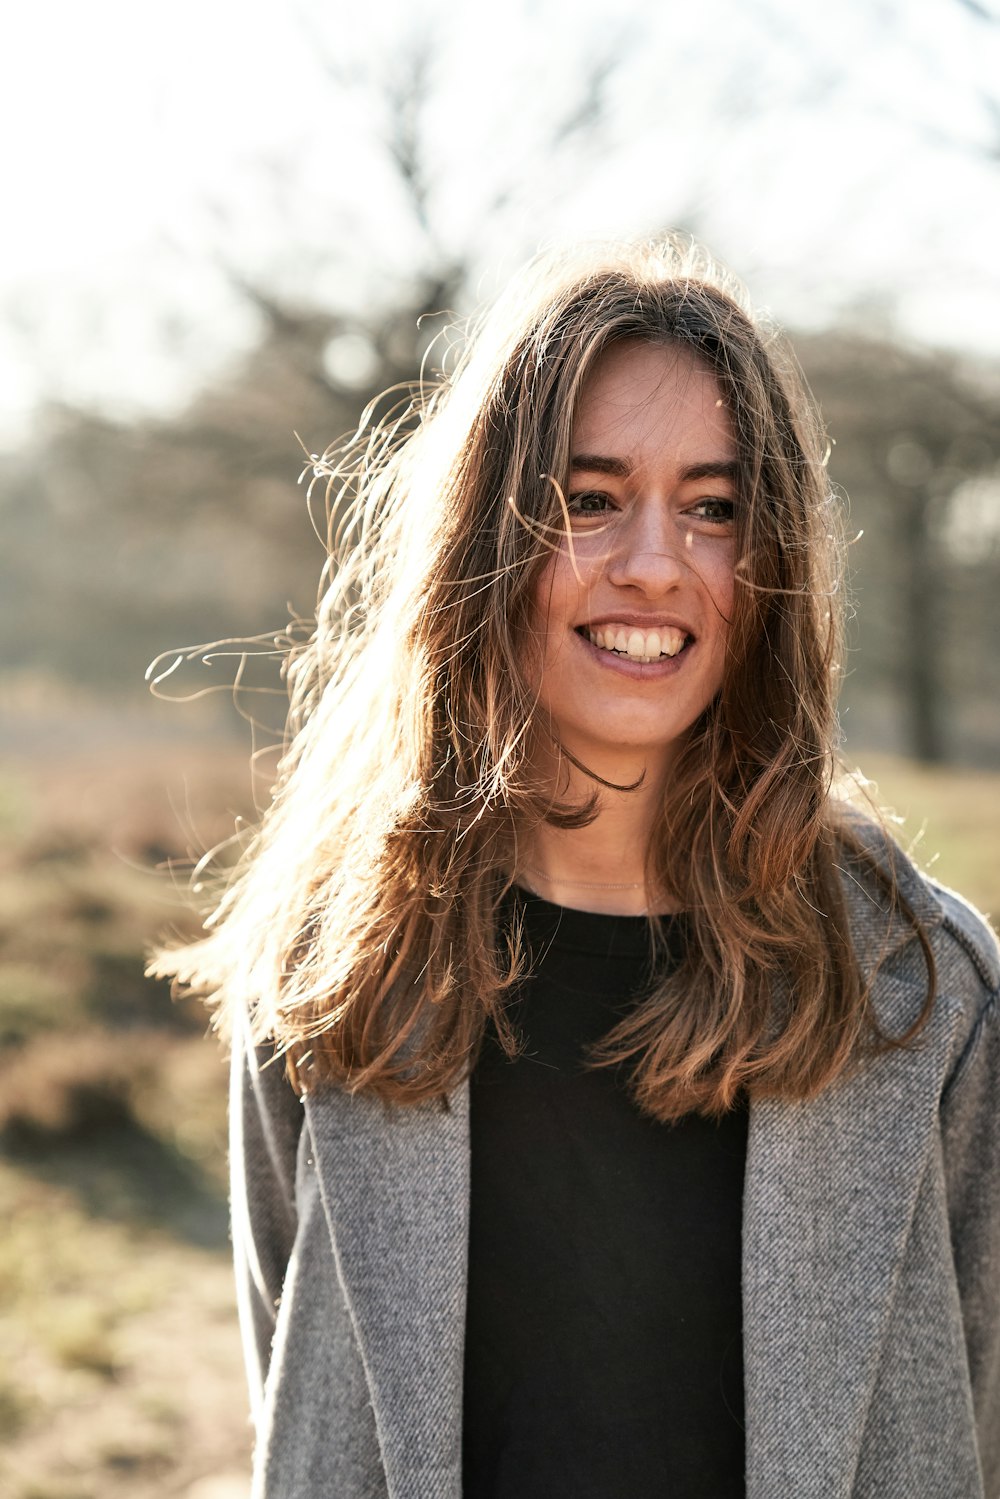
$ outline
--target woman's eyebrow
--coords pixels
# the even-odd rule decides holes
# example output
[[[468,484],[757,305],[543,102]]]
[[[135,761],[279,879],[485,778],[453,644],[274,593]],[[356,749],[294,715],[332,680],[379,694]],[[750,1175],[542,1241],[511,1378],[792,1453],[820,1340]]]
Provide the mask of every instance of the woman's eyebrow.
[[[620,478],[629,478],[635,469],[627,459],[588,453],[572,455],[570,466],[573,472],[601,473]],[[680,477],[682,483],[715,478],[737,481],[740,466],[736,460],[713,460],[690,465],[681,470]]]
[[[584,453],[571,456],[570,469],[575,472],[594,472],[622,478],[628,478],[633,473],[633,466],[627,459]]]
[[[736,481],[739,475],[739,465],[736,459],[704,462],[691,465],[681,470],[680,479],[685,482],[716,478]]]

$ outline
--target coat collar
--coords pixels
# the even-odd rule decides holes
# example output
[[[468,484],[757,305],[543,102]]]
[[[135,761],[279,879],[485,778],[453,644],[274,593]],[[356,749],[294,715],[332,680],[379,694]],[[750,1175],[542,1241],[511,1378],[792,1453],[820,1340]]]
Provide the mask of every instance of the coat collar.
[[[845,854],[839,867],[854,947],[870,974],[913,939],[913,926],[906,913],[918,922],[928,936],[932,936],[945,918],[941,903],[912,862],[878,825],[850,811],[845,818],[848,830],[854,834],[859,854]],[[886,890],[873,874],[871,865],[876,866],[893,881],[899,898],[894,905]]]
[[[394,1110],[369,1095],[326,1089],[304,1101],[336,1263],[366,1371],[390,1499],[419,1494],[439,1499],[459,1499],[461,1488],[461,1423],[468,1233],[469,1169],[468,1087],[457,1092],[447,1109],[430,1105]]]
[[[918,1047],[879,1058],[876,1086],[872,1069],[858,1070],[808,1102],[760,1101],[751,1106],[744,1200],[743,1277],[748,1499],[791,1493],[847,1493],[860,1446],[895,1276],[932,1146],[951,1016],[939,1007]],[[461,1495],[461,1417],[468,1230],[469,1164],[468,1086],[461,1087],[443,1108],[390,1109],[375,1099],[328,1088],[305,1102],[334,1252],[367,1374],[390,1499],[417,1493],[452,1499]],[[844,870],[857,948],[888,960],[912,931],[871,882]],[[924,982],[894,979],[887,961],[873,991],[881,1020],[902,1030],[920,1009]],[[931,930],[942,921],[941,908],[906,860],[894,867],[900,891],[913,913]]]

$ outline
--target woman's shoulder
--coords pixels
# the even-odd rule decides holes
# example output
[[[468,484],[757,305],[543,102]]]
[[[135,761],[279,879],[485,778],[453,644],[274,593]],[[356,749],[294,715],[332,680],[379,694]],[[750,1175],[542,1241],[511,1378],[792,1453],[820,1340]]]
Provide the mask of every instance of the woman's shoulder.
[[[933,959],[938,1000],[961,1012],[966,1027],[975,1027],[987,1007],[994,1004],[1000,984],[1000,945],[989,920],[966,899],[921,871],[884,825],[853,810],[844,818],[844,855],[839,864],[854,946],[863,966],[870,966],[891,983],[927,985],[927,958],[925,942]]]
[[[1000,945],[996,934],[988,919],[960,894],[924,876],[927,885],[942,910],[941,929],[937,944],[941,962],[956,964],[970,963],[981,981],[992,994],[1000,988]]]

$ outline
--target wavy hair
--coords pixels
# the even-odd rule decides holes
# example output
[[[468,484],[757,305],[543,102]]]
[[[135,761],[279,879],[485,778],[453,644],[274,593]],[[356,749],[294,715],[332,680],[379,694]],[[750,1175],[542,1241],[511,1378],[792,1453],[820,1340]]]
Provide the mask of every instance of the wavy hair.
[[[571,426],[582,385],[605,349],[625,338],[687,349],[715,376],[729,412],[738,450],[737,587],[724,680],[716,698],[686,736],[648,844],[648,881],[686,914],[684,956],[600,1045],[595,1065],[627,1064],[639,1106],[660,1119],[724,1112],[740,1094],[806,1098],[833,1080],[865,1046],[906,1042],[880,1033],[850,936],[837,864],[862,852],[832,791],[841,646],[841,546],[821,427],[790,351],[751,311],[741,288],[693,245],[672,239],[537,261],[474,330],[453,374],[421,389],[411,405],[316,463],[334,523],[314,632],[288,655],[289,726],[272,802],[196,942],[159,951],[150,970],[214,1001],[223,1028],[232,1005],[248,1006],[254,1035],[288,1053],[290,1076],[304,1090],[330,1081],[402,1104],[447,1096],[471,1069],[488,1021],[514,1051],[507,1001],[529,964],[516,924],[502,918],[521,832],[546,821],[579,826],[599,813],[599,786],[584,805],[557,804],[531,765],[535,688],[525,661],[534,585],[564,527],[559,494],[568,477]]]

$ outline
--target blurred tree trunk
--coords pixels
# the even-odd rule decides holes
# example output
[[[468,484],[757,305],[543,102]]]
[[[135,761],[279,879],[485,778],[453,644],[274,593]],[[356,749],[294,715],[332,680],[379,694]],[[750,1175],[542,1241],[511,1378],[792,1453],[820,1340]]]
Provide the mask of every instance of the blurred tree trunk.
[[[897,486],[894,498],[905,521],[902,530],[904,557],[903,609],[905,694],[911,753],[919,760],[929,763],[944,763],[946,756],[944,721],[946,710],[940,666],[945,626],[941,604],[941,578],[944,562],[939,544],[933,534],[931,498],[925,490]]]
[[[913,349],[879,336],[845,330],[798,338],[797,347],[835,443],[830,476],[849,498],[850,531],[861,543],[851,550],[852,590],[859,606],[850,637],[853,657],[845,697],[851,725],[866,721],[878,743],[931,764],[959,760],[994,762],[1000,716],[1000,659],[988,643],[1000,578],[1000,520],[983,515],[975,523],[982,545],[974,557],[954,547],[954,499],[971,480],[1000,481],[1000,435],[996,423],[998,372],[943,351]]]

